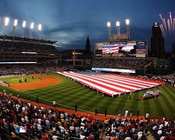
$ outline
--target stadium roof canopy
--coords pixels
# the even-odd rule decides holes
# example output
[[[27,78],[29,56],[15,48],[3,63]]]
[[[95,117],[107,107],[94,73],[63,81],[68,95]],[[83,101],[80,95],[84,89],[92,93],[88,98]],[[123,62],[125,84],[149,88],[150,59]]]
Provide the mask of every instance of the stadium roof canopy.
[[[57,41],[46,40],[44,39],[29,37],[25,37],[13,36],[9,36],[5,35],[4,37],[4,35],[0,35],[0,41],[2,38],[2,40],[6,39],[4,40],[18,41],[26,41],[30,42],[28,41],[32,42],[45,43],[49,44],[53,44],[57,42]]]

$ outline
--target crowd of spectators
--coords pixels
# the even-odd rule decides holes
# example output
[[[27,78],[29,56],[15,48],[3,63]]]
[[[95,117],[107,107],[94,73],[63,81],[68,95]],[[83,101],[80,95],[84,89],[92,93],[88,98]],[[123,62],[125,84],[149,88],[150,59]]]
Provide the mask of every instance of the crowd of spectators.
[[[66,66],[50,65],[0,65],[0,76],[3,75],[12,75],[27,74],[32,74],[47,73],[55,73],[57,71],[63,71],[68,69],[72,67],[73,66],[66,65]]]
[[[92,118],[90,117],[78,116],[74,113],[70,115],[66,112],[60,111],[58,111],[54,109],[46,109],[43,107],[37,107],[28,102],[29,103],[22,102],[21,100],[12,98],[9,94],[8,96],[4,91],[4,93],[0,95],[0,130],[5,132],[6,133],[2,133],[1,132],[0,138],[11,137],[13,137],[17,139],[32,139],[36,138],[44,140],[48,139],[48,140],[71,139],[87,139],[85,138],[92,139],[99,139],[99,128],[103,127],[102,123],[99,121],[94,122]],[[15,130],[20,126],[21,127],[28,128],[26,129],[26,133],[19,133]],[[49,130],[53,132],[46,136],[45,133]],[[4,134],[8,134],[7,136]]]
[[[151,138],[158,140],[166,140],[170,139],[171,140],[175,138],[175,122],[173,121],[169,121],[165,119],[163,119],[160,121],[157,119],[148,119],[148,117],[145,121],[141,120],[137,120],[131,119],[130,120],[123,118],[125,119],[110,119],[107,125],[104,126],[107,127],[106,138],[106,140],[115,139],[116,137],[123,140],[131,140],[136,139],[143,140],[147,139],[147,137],[150,133],[153,137]]]
[[[0,40],[0,63],[3,64],[21,64],[34,63],[42,63],[47,62],[58,59],[62,56],[58,53],[58,52],[55,46],[51,44],[42,43],[29,41],[28,42],[24,41],[8,41]]]
[[[2,139],[35,139],[48,140],[71,139],[96,140],[100,139],[111,140],[127,140],[138,139],[142,140],[147,139],[147,135],[151,135],[154,139],[169,140],[175,139],[175,124],[174,120],[171,121],[163,118],[162,120],[145,118],[147,119],[142,120],[131,118],[113,118],[102,120],[96,120],[91,117],[83,116],[79,116],[75,114],[77,113],[70,114],[66,112],[48,108],[40,107],[33,105],[29,102],[24,102],[19,99],[15,99],[10,95],[5,93],[5,90],[0,96],[0,132],[1,130],[0,137]],[[26,133],[17,133],[16,128],[20,126],[26,128]],[[101,135],[103,132],[104,136],[102,138]],[[46,132],[50,131],[50,133]]]
[[[163,81],[169,83],[174,86],[175,86],[175,73],[172,73],[167,75],[153,76],[151,78],[152,80]]]
[[[144,68],[144,66],[152,61],[153,60],[147,59],[95,59],[93,60],[92,61],[92,66],[94,67],[109,68],[117,68],[121,69],[119,68],[135,69],[139,69]]]
[[[42,44],[30,42],[15,42],[9,41],[11,42],[5,41],[0,41],[0,53],[11,52],[35,52],[39,54],[57,54],[58,52],[56,48],[54,48],[56,47],[52,45]]]
[[[166,79],[170,80],[175,81],[175,73],[170,74],[161,76],[160,75],[161,79]]]

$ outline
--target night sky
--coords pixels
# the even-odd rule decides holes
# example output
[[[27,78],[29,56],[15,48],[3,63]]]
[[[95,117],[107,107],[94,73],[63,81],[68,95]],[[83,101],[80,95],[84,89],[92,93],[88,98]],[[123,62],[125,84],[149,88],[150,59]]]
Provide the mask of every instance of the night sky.
[[[91,37],[90,38],[91,46],[92,48],[96,42],[104,42],[108,40],[106,22],[110,21],[112,25],[112,34],[116,34],[116,28],[115,23],[118,19],[121,23],[121,33],[126,33],[125,19],[129,17],[131,25],[131,40],[148,40],[150,45],[151,31],[152,26],[155,21],[162,23],[158,13],[161,13],[163,17],[168,18],[169,16],[169,11],[171,11],[175,18],[175,0],[0,0],[0,34],[3,34],[4,22],[4,17],[8,16],[11,19],[7,28],[7,34],[10,35],[12,34],[13,20],[18,18],[18,25],[16,29],[16,35],[21,35],[21,25],[23,20],[26,20],[27,26],[25,29],[25,36],[29,36],[29,27],[31,22],[34,22],[35,24],[33,32],[33,37],[36,37],[37,31],[37,26],[40,22],[42,25],[41,38],[53,40],[58,40],[57,44],[58,50],[77,49],[84,49],[87,36]],[[166,50],[170,52],[170,44],[166,42]],[[169,40],[168,36],[166,40]]]

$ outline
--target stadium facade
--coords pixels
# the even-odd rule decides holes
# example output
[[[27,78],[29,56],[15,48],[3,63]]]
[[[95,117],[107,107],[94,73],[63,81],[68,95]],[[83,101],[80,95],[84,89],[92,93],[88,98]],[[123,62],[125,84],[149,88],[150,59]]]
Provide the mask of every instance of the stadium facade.
[[[12,36],[8,36],[4,35],[6,36],[0,36],[0,64],[6,65],[9,64],[38,64],[49,63],[47,64],[54,63],[58,63],[58,61],[61,56],[59,55],[57,50],[54,45],[56,42],[57,41],[46,40],[34,38],[22,37]]]

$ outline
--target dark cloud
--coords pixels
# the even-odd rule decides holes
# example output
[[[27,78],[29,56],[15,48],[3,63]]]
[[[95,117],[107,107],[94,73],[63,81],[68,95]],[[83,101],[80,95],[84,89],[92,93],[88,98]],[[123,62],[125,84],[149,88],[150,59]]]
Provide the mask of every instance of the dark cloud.
[[[164,17],[168,18],[168,12],[171,11],[175,16],[175,6],[174,8],[175,1],[171,0],[161,0],[157,1],[149,0],[110,0],[106,1],[98,0],[75,0],[77,1],[69,0],[29,0],[0,0],[0,16],[1,18],[0,23],[0,33],[4,32],[3,31],[3,19],[5,16],[9,16],[11,20],[7,29],[7,33],[11,34],[13,21],[16,17],[19,21],[19,24],[16,30],[16,34],[20,35],[21,31],[21,25],[23,20],[27,20],[27,26],[25,30],[25,35],[28,36],[30,23],[33,22],[35,23],[34,31],[33,32],[33,36],[36,37],[37,31],[37,26],[40,22],[42,24],[42,28],[41,37],[47,39],[56,40],[59,42],[61,42],[62,48],[79,48],[84,47],[85,41],[87,36],[90,36],[91,42],[91,47],[96,42],[102,42],[107,41],[107,33],[106,22],[111,20],[112,26],[112,32],[115,33],[116,29],[115,24],[116,20],[121,20],[121,32],[126,33],[125,20],[128,17],[131,21],[131,39],[139,40],[143,39],[150,40],[151,36],[151,31],[152,23],[155,21],[162,22],[158,16],[160,12]]]

